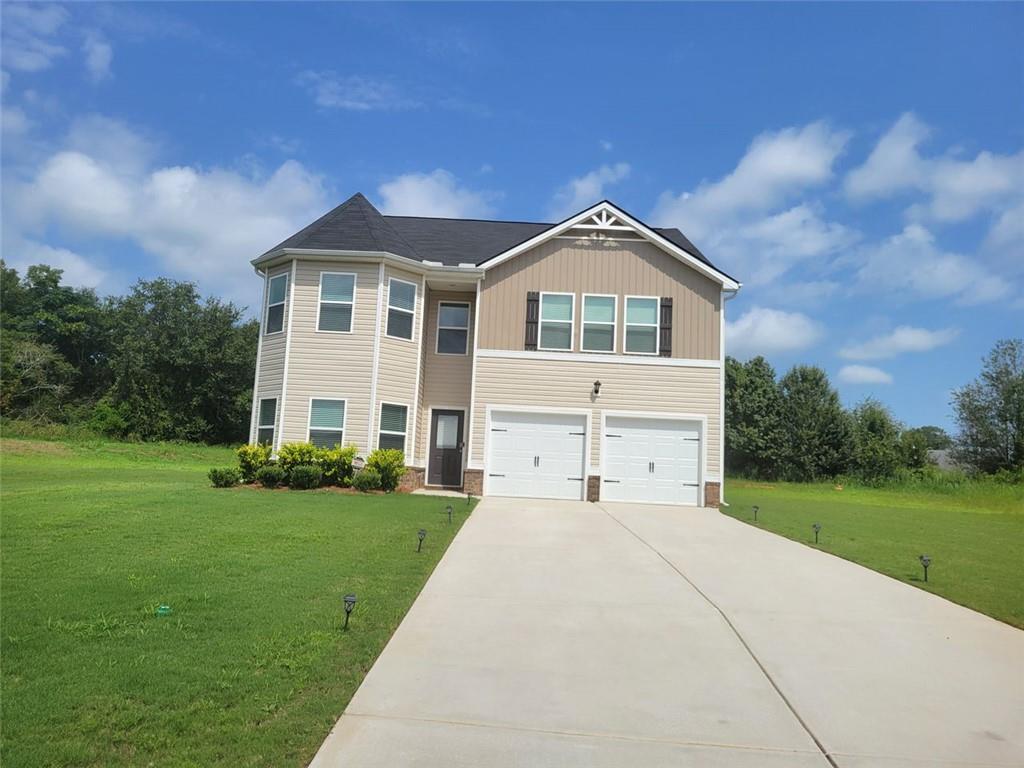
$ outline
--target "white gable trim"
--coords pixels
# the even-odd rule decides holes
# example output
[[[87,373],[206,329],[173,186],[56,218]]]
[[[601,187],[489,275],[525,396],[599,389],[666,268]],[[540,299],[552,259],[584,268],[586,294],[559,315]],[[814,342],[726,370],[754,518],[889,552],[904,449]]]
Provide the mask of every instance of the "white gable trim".
[[[719,284],[726,290],[738,290],[741,284],[698,259],[666,238],[612,204],[606,201],[602,201],[539,234],[532,238],[480,264],[482,268],[489,269],[517,256],[573,228],[598,229],[598,227],[587,222],[595,216],[607,222],[610,216],[616,220],[614,224],[599,227],[607,230],[638,233],[645,239]]]

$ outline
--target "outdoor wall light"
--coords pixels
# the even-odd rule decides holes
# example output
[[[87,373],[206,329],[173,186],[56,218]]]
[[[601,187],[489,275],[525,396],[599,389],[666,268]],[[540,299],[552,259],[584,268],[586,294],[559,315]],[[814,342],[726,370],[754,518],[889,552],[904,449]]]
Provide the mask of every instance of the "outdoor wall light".
[[[819,538],[819,533],[822,527],[820,523],[814,523],[812,527],[814,531],[815,537],[815,544],[818,544]]]
[[[596,380],[593,385],[592,393],[595,397],[599,395],[602,384],[600,380]]]
[[[926,555],[920,555],[919,560],[924,570],[924,582],[928,583],[928,569],[931,563],[931,558]]]
[[[419,529],[417,534],[418,540],[417,552],[421,551],[423,541],[426,537],[427,533],[426,529]]]
[[[343,628],[347,630],[349,622],[349,617],[357,601],[357,597],[353,592],[345,595],[343,599],[344,603],[345,618]]]
[[[446,510],[448,518],[448,523],[451,524],[452,520],[453,508],[451,504],[447,505]]]
[[[754,504],[753,509],[753,514],[755,523],[758,519],[759,506]]]

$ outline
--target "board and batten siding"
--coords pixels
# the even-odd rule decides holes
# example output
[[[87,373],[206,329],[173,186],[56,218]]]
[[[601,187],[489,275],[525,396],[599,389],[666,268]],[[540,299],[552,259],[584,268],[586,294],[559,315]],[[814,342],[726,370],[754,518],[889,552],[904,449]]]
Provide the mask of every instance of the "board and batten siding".
[[[307,441],[310,398],[334,398],[346,400],[344,444],[355,443],[361,451],[366,451],[377,300],[379,265],[375,263],[357,263],[323,262],[298,260],[296,272],[288,370],[288,384],[284,415],[283,442]],[[320,272],[343,272],[356,274],[352,333],[318,332]]]
[[[287,327],[286,325],[282,332],[269,335],[261,334],[260,341],[261,348],[259,353],[260,359],[255,401],[253,405],[254,412],[253,423],[257,424],[260,399],[273,398],[277,400],[275,419],[275,436],[281,424],[281,412],[280,403],[284,373]],[[267,279],[282,274],[290,274],[291,263],[270,269]],[[261,333],[266,317],[266,295],[262,297],[263,304],[260,308],[261,316]],[[286,292],[285,316],[287,320],[288,301],[288,292]],[[253,440],[257,433],[253,430]]]
[[[610,355],[608,362],[537,360],[514,358],[477,357],[477,365],[471,466],[484,468],[486,408],[502,406],[586,409],[592,410],[590,465],[596,468],[601,466],[600,445],[601,410],[693,414],[707,417],[707,480],[717,480],[720,476],[719,448],[721,437],[720,408],[720,376],[718,367],[661,366],[618,363]],[[592,399],[592,385],[595,380],[601,380],[600,394]]]
[[[384,275],[384,291],[382,295],[379,362],[378,366],[376,396],[377,400],[371,449],[375,448],[379,432],[379,415],[382,402],[407,406],[406,463],[412,463],[414,421],[418,418],[417,374],[420,364],[419,348],[424,314],[424,281],[421,275],[386,265]],[[412,338],[408,340],[387,336],[388,296],[388,284],[393,277],[416,285],[416,299]],[[415,437],[418,441],[418,429]]]
[[[424,350],[420,394],[420,406],[415,455],[417,464],[423,466],[427,460],[431,407],[452,406],[464,408],[467,428],[470,406],[473,358],[473,325],[475,293],[432,291],[428,289],[427,298],[426,324],[423,340]],[[438,310],[440,302],[461,302],[469,304],[469,329],[466,356],[436,354]]]
[[[673,297],[672,358],[719,360],[721,286],[651,243],[618,240],[554,239],[488,270],[481,286],[479,344],[480,349],[523,350],[526,296],[529,291],[571,292],[576,294],[573,350],[579,350],[581,325],[582,293],[613,294],[619,296],[616,348],[619,355],[624,348],[623,297],[629,295]]]

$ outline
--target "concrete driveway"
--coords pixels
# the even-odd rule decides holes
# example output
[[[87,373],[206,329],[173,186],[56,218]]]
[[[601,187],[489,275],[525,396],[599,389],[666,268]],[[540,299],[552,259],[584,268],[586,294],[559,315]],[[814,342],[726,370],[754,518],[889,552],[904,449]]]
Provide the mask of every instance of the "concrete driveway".
[[[317,768],[329,766],[765,766],[1024,766],[1024,633],[876,573],[703,509],[491,498],[483,501],[468,521],[311,764]]]

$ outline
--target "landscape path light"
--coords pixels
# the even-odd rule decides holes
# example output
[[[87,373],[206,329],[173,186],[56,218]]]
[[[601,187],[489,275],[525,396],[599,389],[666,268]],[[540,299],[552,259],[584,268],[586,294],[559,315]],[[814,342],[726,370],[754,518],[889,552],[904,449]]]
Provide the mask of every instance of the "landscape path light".
[[[343,628],[347,630],[349,623],[349,617],[357,601],[357,597],[353,592],[345,595],[343,599],[345,616]]]
[[[448,524],[452,523],[453,506],[449,503],[446,508],[447,515],[448,519]]]
[[[754,521],[757,522],[758,518],[759,507],[758,505],[754,505],[753,507],[753,511]]]
[[[928,583],[928,569],[931,563],[931,557],[923,554],[919,556],[919,560],[924,570],[924,582]]]
[[[815,544],[818,544],[819,540],[819,533],[821,529],[821,524],[816,522],[812,527],[814,531],[815,535]]]
[[[419,529],[417,534],[418,540],[417,552],[421,551],[423,541],[426,537],[427,533],[426,529]]]

